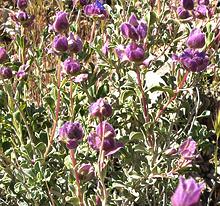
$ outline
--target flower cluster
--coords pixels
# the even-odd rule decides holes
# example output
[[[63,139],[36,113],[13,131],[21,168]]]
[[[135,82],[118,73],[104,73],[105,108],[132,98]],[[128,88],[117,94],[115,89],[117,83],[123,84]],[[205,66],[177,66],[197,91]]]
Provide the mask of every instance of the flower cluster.
[[[33,21],[35,17],[32,15],[28,14],[25,10],[28,6],[28,1],[26,0],[17,0],[17,6],[19,10],[19,11],[12,15],[11,16],[12,20],[21,25],[24,27],[30,27],[33,23]]]
[[[92,103],[89,109],[89,111],[92,116],[101,118],[104,117],[110,117],[112,114],[112,110],[111,106],[108,102],[101,98],[96,101],[97,102]]]
[[[175,54],[174,59],[177,60],[183,67],[183,68],[187,70],[188,71],[197,72],[201,72],[205,70],[209,64],[209,59],[207,55],[204,51],[200,51],[197,49],[203,48],[205,44],[205,34],[201,32],[201,30],[197,28],[196,28],[192,30],[187,40],[187,46],[190,47],[186,49],[181,55],[177,56]]]
[[[127,22],[122,23],[120,29],[124,37],[132,40],[133,41],[126,46],[126,47],[122,45],[119,45],[115,50],[120,60],[123,61],[127,60],[133,62],[139,63],[143,63],[145,56],[145,52],[142,40],[143,41],[147,35],[147,24],[143,19],[139,21],[136,16],[135,14],[132,14]]]
[[[197,205],[199,202],[200,197],[202,189],[204,188],[204,185],[202,184],[197,184],[195,180],[193,178],[187,179],[183,178],[185,177],[180,176],[179,180],[179,184],[176,190],[171,199],[172,206],[190,206]]]
[[[78,145],[78,144],[82,139],[84,135],[84,133],[81,124],[78,122],[67,122],[60,128],[59,133],[60,140],[66,142],[66,145],[68,149],[75,149]]]
[[[177,10],[178,17],[181,19],[186,19],[190,17],[192,15],[197,18],[199,19],[203,19],[207,17],[212,15],[212,12],[210,8],[209,7],[209,0],[198,0],[196,9],[195,7],[194,0],[182,0],[181,2],[181,6],[178,7]]]
[[[59,11],[56,15],[56,18],[54,24],[53,22],[53,27],[54,31],[60,33],[54,38],[53,45],[53,49],[56,54],[61,54],[65,52],[66,52],[72,56],[73,53],[77,54],[78,53],[82,51],[83,45],[83,44],[79,36],[75,35],[71,32],[70,31],[68,35],[69,25],[69,23],[66,12]],[[80,63],[75,59],[71,57],[69,57],[62,63],[63,73],[64,73],[72,76],[77,74],[80,70]]]
[[[84,6],[84,12],[87,16],[94,17],[98,17],[104,19],[108,17],[108,13],[100,1],[96,0],[94,3],[90,4]]]
[[[101,137],[104,136],[103,149],[105,153],[106,156],[112,155],[113,154],[120,150],[123,146],[123,144],[119,142],[118,143],[115,139],[116,134],[114,129],[111,124],[110,125],[107,121],[103,121],[96,127],[96,131],[95,132],[91,132],[88,137],[88,142],[92,149],[97,150],[95,151],[100,151],[101,143]],[[100,128],[102,127],[102,129]],[[102,123],[102,126],[101,125]]]
[[[106,157],[115,153],[123,147],[123,144],[115,140],[116,134],[114,129],[111,124],[106,121],[101,120],[105,117],[110,117],[112,114],[112,109],[109,103],[103,99],[99,98],[96,102],[92,103],[89,109],[91,115],[100,119],[100,123],[97,125],[95,133],[94,131],[89,134],[88,138],[88,142],[92,149],[93,149],[99,152],[102,148],[105,153]],[[102,139],[103,141],[103,146],[102,143]]]

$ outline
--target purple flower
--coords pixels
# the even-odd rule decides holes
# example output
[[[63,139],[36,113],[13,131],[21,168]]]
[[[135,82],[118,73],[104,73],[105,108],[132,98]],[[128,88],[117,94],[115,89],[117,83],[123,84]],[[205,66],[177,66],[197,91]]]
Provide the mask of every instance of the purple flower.
[[[124,146],[122,143],[116,141],[115,138],[116,134],[113,127],[107,122],[105,121],[102,122],[103,130],[103,134],[101,134],[101,123],[97,126],[96,131],[89,134],[88,138],[88,142],[92,149],[99,151],[101,146],[101,137],[102,136],[103,135],[104,139],[103,145],[103,149],[105,152],[106,157],[115,153],[119,150]]]
[[[6,67],[1,67],[0,70],[0,77],[4,79],[8,79],[12,78],[13,74],[12,75],[12,70],[10,68]]]
[[[79,122],[67,122],[60,128],[59,132],[60,140],[72,139],[73,140],[78,141],[82,139],[84,135],[82,126],[81,125]],[[69,142],[72,144],[75,142]]]
[[[115,51],[118,57],[122,62],[128,60],[128,59],[125,53],[125,47],[122,45],[118,45],[115,49]]]
[[[190,17],[190,15],[189,11],[184,9],[184,8],[180,6],[180,7],[177,8],[177,14],[180,19],[186,19]]]
[[[5,49],[5,48],[0,47],[0,64],[2,64],[6,62],[8,58],[8,55],[6,50]]]
[[[189,138],[181,144],[178,151],[179,153],[183,158],[187,160],[191,160],[194,156],[194,154],[196,150],[196,142],[191,138]]]
[[[137,43],[133,42],[128,45],[127,46],[125,49],[125,53],[127,57],[130,61],[133,61],[139,63],[143,61],[144,59],[144,55],[145,53],[142,45],[138,45]]]
[[[120,29],[122,33],[125,38],[129,38],[135,41],[138,41],[140,39],[144,39],[146,37],[147,33],[147,24],[144,20],[138,21],[136,16],[133,13],[130,17],[128,22],[125,22],[121,24]]]
[[[196,28],[191,31],[189,36],[187,40],[187,44],[189,47],[194,49],[201,48],[205,45],[205,34],[201,32],[201,30],[197,28]]]
[[[171,198],[171,200],[172,206],[192,206],[198,203],[200,198],[201,192],[204,187],[204,185],[202,184],[197,184],[195,180],[192,178],[186,179],[180,175],[179,182],[177,189],[176,188],[175,192]]]
[[[132,25],[128,23],[123,23],[120,27],[120,29],[122,33],[125,38],[129,38],[135,41],[138,40],[139,40],[139,36],[135,27]]]
[[[207,17],[209,12],[208,8],[206,7],[208,6],[202,5],[198,5],[195,11],[194,12],[195,16],[200,19],[203,19]]]
[[[88,78],[88,74],[80,74],[76,76],[73,80],[75,83],[80,83],[86,81]]]
[[[194,0],[181,0],[182,4],[183,7],[187,10],[193,10],[194,6]]]
[[[68,50],[68,42],[66,37],[64,36],[57,35],[59,36],[55,36],[53,43],[53,47],[56,52],[64,52]]]
[[[56,16],[55,23],[54,21],[53,27],[55,31],[61,33],[67,30],[68,30],[69,26],[69,23],[67,17],[67,13],[62,11],[61,11],[57,13]]]
[[[79,141],[75,139],[67,139],[66,142],[66,147],[69,149],[73,149],[77,148],[78,144]]]
[[[177,61],[179,61],[183,66],[186,70],[194,72],[200,72],[205,70],[209,64],[209,60],[208,57],[205,52],[201,52],[192,50],[191,49],[187,49],[183,52],[184,53],[179,56]]]
[[[97,132],[91,132],[88,137],[87,140],[88,140],[88,144],[90,145],[93,150],[95,150],[99,151],[99,149],[101,145],[101,141],[100,137],[95,133]]]
[[[136,28],[137,28],[139,24],[138,21],[138,20],[135,14],[133,12],[129,18],[128,23],[132,25]]]
[[[78,53],[82,51],[83,45],[82,41],[79,36],[74,36],[74,35],[71,31],[68,38],[68,47],[70,51],[74,53]]]
[[[198,4],[200,5],[204,5],[208,6],[209,4],[209,0],[198,0]]]
[[[139,35],[140,39],[144,39],[147,35],[147,23],[143,20],[142,19],[139,23],[138,28],[137,26],[137,31]]]
[[[21,70],[16,73],[16,77],[20,80],[26,80],[27,78],[27,72],[26,74],[25,70]]]
[[[97,2],[90,4],[86,5],[84,8],[84,13],[89,16],[93,17],[97,17],[106,18],[108,17],[108,14],[103,5],[97,0],[95,1]]]
[[[75,60],[70,57],[66,59],[63,63],[63,68],[66,74],[70,75],[74,75],[80,71],[80,64],[79,62]]]
[[[25,10],[26,9],[28,5],[28,1],[26,0],[17,0],[17,7],[21,10]]]
[[[91,180],[95,175],[95,171],[93,166],[89,163],[87,164],[83,163],[83,165],[82,163],[78,169],[78,172],[80,180],[85,181]]]
[[[112,110],[111,106],[108,102],[101,98],[99,99],[95,102],[90,105],[89,110],[90,114],[95,117],[100,117],[100,118],[104,116],[106,117],[110,117],[112,114]]]
[[[12,20],[16,22],[21,24],[24,27],[28,27],[32,25],[34,18],[34,16],[32,15],[30,15],[24,11],[18,11],[15,15],[11,15]]]
[[[101,123],[100,122],[96,128],[96,134],[101,137],[103,135],[105,138],[112,137],[112,138],[116,136],[115,130],[114,129],[111,124],[110,124],[106,121],[104,121]],[[102,123],[102,132],[101,129],[101,125]]]

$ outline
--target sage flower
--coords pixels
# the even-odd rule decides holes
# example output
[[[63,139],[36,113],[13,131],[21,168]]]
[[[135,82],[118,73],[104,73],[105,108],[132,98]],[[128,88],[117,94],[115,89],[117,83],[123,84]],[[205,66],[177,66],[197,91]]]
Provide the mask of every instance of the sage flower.
[[[198,203],[200,198],[201,192],[204,186],[203,184],[197,184],[195,180],[193,178],[185,179],[184,177],[180,176],[179,181],[179,183],[175,192],[171,198],[171,200],[172,206],[192,206]]]

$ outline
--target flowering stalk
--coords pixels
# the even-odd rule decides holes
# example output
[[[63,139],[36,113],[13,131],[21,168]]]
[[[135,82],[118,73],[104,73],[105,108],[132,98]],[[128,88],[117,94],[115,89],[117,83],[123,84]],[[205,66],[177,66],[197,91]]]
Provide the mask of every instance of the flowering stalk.
[[[55,112],[55,118],[53,124],[53,126],[50,137],[48,144],[48,145],[44,154],[44,158],[45,160],[50,150],[51,146],[52,145],[55,133],[58,120],[60,108],[60,83],[61,79],[60,81],[61,66],[59,66],[57,72],[57,86],[58,90],[57,95],[57,102]]]
[[[80,206],[84,206],[83,200],[83,196],[81,192],[80,185],[80,181],[79,176],[77,170],[76,161],[74,151],[74,149],[70,149],[70,155],[71,159],[74,172],[75,180],[76,178],[77,192],[77,196],[80,202]]]
[[[102,206],[105,206],[106,205],[108,196],[104,181],[105,177],[103,170],[104,166],[104,160],[105,156],[103,148],[104,142],[103,125],[102,119],[101,117],[99,118],[100,124],[101,140],[101,144],[99,152],[98,163],[98,174],[100,179],[100,183],[102,187],[102,192],[103,197],[101,198],[102,200]]]
[[[189,72],[190,71],[186,71],[182,80],[179,84],[175,92],[175,95],[164,105],[162,109],[161,108],[157,115],[155,119],[155,122],[157,122],[159,118],[164,111],[168,106],[169,104],[175,100],[180,90],[184,85],[187,79]]]

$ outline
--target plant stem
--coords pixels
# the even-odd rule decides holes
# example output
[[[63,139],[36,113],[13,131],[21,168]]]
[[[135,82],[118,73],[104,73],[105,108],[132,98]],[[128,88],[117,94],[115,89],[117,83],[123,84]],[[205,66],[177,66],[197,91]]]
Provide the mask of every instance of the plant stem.
[[[148,107],[144,91],[142,84],[140,73],[139,68],[136,68],[137,79],[138,85],[142,95],[141,101],[142,101],[144,115],[145,123],[148,123],[149,121],[148,111]]]
[[[48,142],[48,145],[44,154],[44,158],[45,160],[50,150],[51,146],[52,145],[55,133],[58,120],[59,116],[60,106],[60,81],[61,65],[59,65],[57,71],[57,90],[58,88],[57,95],[57,102],[55,112],[55,118],[53,123],[53,127],[51,133],[50,138]]]
[[[100,122],[101,138],[101,144],[99,153],[98,162],[98,173],[100,181],[100,183],[102,187],[102,196],[101,200],[102,202],[102,206],[105,206],[106,205],[108,196],[104,181],[105,177],[105,175],[103,171],[104,163],[103,165],[105,156],[103,148],[104,142],[103,125],[102,119],[100,116],[99,120]],[[104,126],[105,128],[105,125]]]
[[[77,170],[76,161],[74,151],[73,149],[70,149],[70,155],[73,167],[75,179],[76,179],[77,191],[77,197],[78,197],[80,202],[80,206],[84,206],[83,200],[83,196],[81,192],[80,185],[80,181],[79,176]]]
[[[96,26],[96,19],[93,20],[93,21],[91,33],[89,41],[90,45],[93,41],[94,39],[94,37]]]
[[[156,119],[155,117],[155,122],[157,122],[159,118],[167,107],[168,107],[169,104],[175,100],[180,90],[184,85],[187,79],[189,72],[190,71],[186,71],[182,80],[179,84],[177,88],[173,97],[171,98],[170,99],[160,110],[157,114]]]

